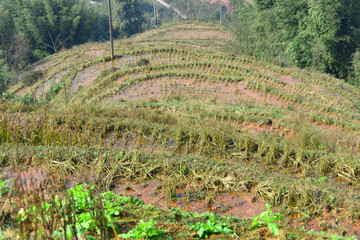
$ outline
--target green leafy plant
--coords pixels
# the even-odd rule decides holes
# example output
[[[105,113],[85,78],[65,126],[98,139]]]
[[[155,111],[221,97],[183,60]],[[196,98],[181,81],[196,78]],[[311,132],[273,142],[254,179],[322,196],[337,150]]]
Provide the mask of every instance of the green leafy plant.
[[[228,235],[232,235],[233,234],[233,230],[231,228],[229,224],[221,222],[217,222],[213,213],[208,213],[210,214],[206,214],[209,218],[206,223],[198,223],[193,226],[193,230],[197,231],[197,235],[201,238],[208,238],[210,235],[223,233]]]
[[[74,233],[78,236],[93,234],[103,237],[115,227],[114,223],[124,212],[123,206],[127,204],[140,205],[144,204],[141,200],[131,197],[114,195],[112,191],[101,193],[96,193],[93,185],[89,187],[85,184],[83,185],[78,185],[68,190],[65,196],[54,195],[50,198],[44,198],[41,194],[34,196],[35,200],[34,203],[30,203],[28,207],[20,211],[17,219],[22,224],[31,223],[39,226],[39,230],[38,234],[47,233],[46,237],[52,236],[55,237],[62,237],[65,231],[67,239],[74,237]],[[41,230],[47,228],[47,231]]]
[[[7,180],[0,180],[0,197],[2,197],[2,195],[8,192],[9,192],[9,184],[8,186],[9,181]]]
[[[151,219],[147,222],[142,221],[144,220],[140,220],[140,222],[135,228],[131,230],[126,234],[121,234],[121,238],[122,237],[126,239],[132,238],[130,239],[157,239],[161,237],[165,232],[165,230],[161,229],[157,229],[155,228],[156,222]]]
[[[77,185],[76,187],[69,190],[73,197],[76,211],[78,215],[77,216],[77,232],[83,233],[94,230],[99,234],[100,230],[97,224],[100,215],[105,223],[105,227],[112,228],[114,223],[115,219],[119,217],[123,210],[122,206],[129,203],[139,205],[145,204],[143,202],[137,199],[131,197],[114,195],[113,191],[110,191],[98,194],[98,195],[91,192],[95,187],[93,186],[89,188],[85,185]],[[90,211],[93,209],[98,211]]]
[[[274,223],[280,221],[280,219],[285,219],[285,217],[281,214],[277,212],[275,213],[272,212],[270,203],[269,205],[267,202],[266,205],[267,210],[263,212],[259,215],[253,219],[253,222],[252,227],[256,227],[266,225],[269,229],[273,235],[277,236],[279,232],[279,227],[278,223]]]
[[[20,101],[24,103],[26,105],[30,105],[35,104],[35,100],[34,95],[30,93],[28,93],[24,94],[22,97],[21,95]]]
[[[64,84],[65,83],[61,82],[54,84],[51,80],[49,90],[46,96],[46,99],[49,100],[50,100],[55,97],[58,92],[63,88]]]
[[[345,237],[332,234],[331,234],[324,232],[316,232],[313,230],[311,230],[307,232],[307,233],[312,235],[318,237],[326,239],[337,240],[354,240],[358,238],[354,235],[352,236]]]

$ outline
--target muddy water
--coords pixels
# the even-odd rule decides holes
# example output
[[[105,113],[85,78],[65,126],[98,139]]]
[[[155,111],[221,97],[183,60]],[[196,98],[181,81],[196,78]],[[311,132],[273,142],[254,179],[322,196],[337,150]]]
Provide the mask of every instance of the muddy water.
[[[211,197],[211,201],[208,196],[204,196],[200,199],[194,199],[194,194],[196,194],[196,190],[192,189],[187,193],[186,189],[176,189],[176,194],[171,194],[171,198],[167,197],[168,195],[161,182],[157,180],[153,180],[142,183],[123,181],[119,182],[114,190],[115,193],[129,196],[133,196],[144,201],[146,204],[150,204],[167,209],[171,207],[180,208],[186,211],[190,211],[199,213],[210,212],[217,214],[227,215],[242,218],[253,218],[266,210],[265,203],[263,200],[257,198],[252,192],[248,193],[220,193]],[[340,234],[337,229],[342,229],[347,231],[348,235],[354,235],[360,239],[360,222],[351,222],[347,217],[336,219],[324,212],[321,218],[316,218],[303,222],[299,221],[301,216],[294,214],[287,217],[287,223],[294,227],[303,227],[308,231],[313,230],[318,232],[327,231],[332,234]],[[328,225],[330,228],[323,228]]]
[[[144,184],[133,182],[129,182],[123,181],[118,184],[114,191],[115,193],[122,194],[129,196],[133,196],[142,200],[147,204],[151,204],[162,208],[179,207],[187,211],[191,211],[199,213],[210,212],[217,214],[224,214],[232,216],[236,216],[242,218],[251,218],[257,216],[266,209],[264,201],[256,198],[254,194],[240,193],[222,193],[211,197],[211,201],[208,197],[196,197],[196,189],[190,189],[188,195],[185,189],[176,189],[176,193],[172,194],[171,200],[168,199],[165,188],[163,189],[161,182],[157,180],[151,180]],[[196,198],[202,198],[197,200]]]
[[[6,179],[10,180],[11,182],[15,184],[15,186],[20,188],[20,191],[29,192],[36,190],[39,190],[49,177],[49,172],[50,171],[45,168],[33,168],[20,171],[10,171],[10,169],[5,168],[3,171],[3,175],[4,173]]]

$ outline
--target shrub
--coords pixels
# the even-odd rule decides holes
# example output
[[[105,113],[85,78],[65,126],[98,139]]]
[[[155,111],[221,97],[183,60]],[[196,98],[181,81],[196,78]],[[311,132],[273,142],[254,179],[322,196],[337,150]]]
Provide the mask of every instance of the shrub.
[[[30,71],[24,76],[22,80],[26,86],[30,86],[32,85],[41,78],[43,77],[43,72],[41,71],[32,70]]]
[[[163,234],[165,233],[165,230],[159,229],[161,230],[156,229],[155,226],[156,222],[155,221],[151,219],[149,222],[145,222],[142,220],[140,220],[140,222],[135,228],[131,230],[126,234],[122,234],[121,236],[126,239],[130,239],[128,238],[135,239],[154,239],[158,238]]]
[[[149,64],[151,62],[147,59],[143,58],[139,60],[136,64],[138,66],[145,66]]]

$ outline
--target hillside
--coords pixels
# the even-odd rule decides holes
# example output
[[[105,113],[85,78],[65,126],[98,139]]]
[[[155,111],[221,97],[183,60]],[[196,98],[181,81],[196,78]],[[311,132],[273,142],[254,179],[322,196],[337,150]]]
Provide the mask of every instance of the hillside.
[[[280,224],[279,239],[330,239],[333,234],[349,237],[353,235],[360,237],[359,173],[360,127],[360,90],[331,76],[294,68],[285,68],[258,61],[251,57],[235,55],[224,50],[233,40],[232,34],[215,25],[198,23],[180,22],[115,42],[116,60],[110,60],[108,43],[90,43],[60,52],[33,66],[31,70],[22,74],[24,82],[12,87],[13,98],[1,103],[0,133],[1,163],[4,178],[13,179],[17,176],[23,180],[19,187],[35,189],[49,182],[67,188],[81,183],[94,184],[103,190],[112,189],[115,193],[134,196],[161,209],[148,213],[145,207],[134,214],[127,208],[117,222],[118,228],[122,224],[133,227],[142,219],[154,219],[167,230],[166,234],[174,239],[189,239],[200,236],[180,227],[191,223],[191,217],[167,209],[176,207],[200,213],[211,211],[218,214],[248,219],[218,218],[228,224],[235,234],[230,238],[268,239],[272,236],[267,228],[251,227],[250,219],[266,210],[265,202],[287,217]],[[206,222],[210,217],[196,215],[194,219]],[[165,221],[162,215],[176,216]]]

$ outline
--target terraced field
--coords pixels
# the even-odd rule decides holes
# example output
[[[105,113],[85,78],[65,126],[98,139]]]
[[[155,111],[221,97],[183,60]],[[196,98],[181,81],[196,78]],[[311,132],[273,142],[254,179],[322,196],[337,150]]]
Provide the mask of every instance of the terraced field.
[[[122,41],[115,41],[116,59],[110,60],[107,43],[86,44],[51,56],[31,68],[41,73],[41,78],[31,84],[22,83],[12,87],[15,97],[0,104],[0,134],[1,164],[4,179],[21,179],[15,185],[23,189],[23,194],[29,194],[26,189],[37,190],[49,183],[63,189],[84,183],[106,190],[111,189],[116,193],[134,196],[165,211],[179,206],[184,210],[202,213],[209,211],[226,216],[235,216],[246,220],[220,218],[232,226],[233,234],[230,238],[272,238],[267,228],[250,227],[249,221],[266,210],[265,203],[269,203],[287,218],[280,223],[279,239],[331,239],[333,233],[343,237],[360,236],[359,223],[360,218],[359,161],[360,139],[360,90],[331,76],[294,68],[284,68],[259,61],[247,56],[240,56],[223,50],[232,40],[232,34],[213,25],[182,22],[144,33]],[[160,216],[170,212],[156,214],[135,215],[139,219],[154,219],[169,228],[165,238],[190,239],[199,236],[186,229],[171,230]],[[138,221],[131,220],[126,213],[116,224],[121,229],[122,223],[134,227]],[[165,220],[179,224],[190,224],[191,218],[185,223],[175,219]],[[307,233],[312,229],[319,233]],[[24,75],[35,74],[32,70]],[[228,235],[219,235],[225,239]]]

